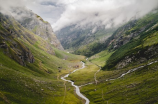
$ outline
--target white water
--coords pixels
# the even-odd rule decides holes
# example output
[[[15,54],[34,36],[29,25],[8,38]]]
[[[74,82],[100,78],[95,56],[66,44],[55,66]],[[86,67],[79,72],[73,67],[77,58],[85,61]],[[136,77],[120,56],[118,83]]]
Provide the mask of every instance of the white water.
[[[114,79],[109,79],[105,81],[115,80],[121,78],[126,75],[139,69],[152,64],[158,62],[158,61],[153,61],[155,62],[151,62],[146,65],[140,66],[136,68],[132,69],[131,68],[128,72],[124,73],[119,77]]]
[[[86,86],[94,83],[95,82],[90,82],[92,83],[88,83],[83,85],[78,86],[81,87]]]
[[[77,71],[78,70],[85,68],[85,63],[82,62],[82,68],[74,70],[74,71],[69,74],[68,74],[63,77],[60,78],[63,80],[71,83],[73,87],[74,86],[76,89],[76,94],[80,97],[86,100],[86,103],[84,104],[89,104],[90,103],[89,99],[84,96],[84,95],[80,93],[80,91],[79,87],[81,87],[89,85],[94,83],[95,82],[88,83],[80,86],[74,85],[74,82],[70,80],[66,80],[65,78],[66,78],[71,74]],[[140,66],[136,68],[132,69],[131,69],[127,72],[122,74],[120,77],[113,79],[108,79],[105,81],[115,80],[121,78],[126,75],[135,71],[139,69],[152,64],[158,62],[158,61],[153,61],[155,62],[151,62],[146,65]],[[101,70],[101,68],[95,73],[96,74]],[[95,77],[96,82],[97,80],[96,79],[96,75]],[[85,59],[88,60],[88,59],[89,58]]]
[[[88,98],[87,98],[82,94],[80,92],[79,86],[75,85],[74,84],[74,82],[70,80],[66,80],[65,78],[66,78],[71,74],[77,71],[78,70],[85,68],[85,63],[82,62],[82,67],[78,69],[75,70],[69,74],[68,74],[63,77],[60,78],[65,81],[72,83],[70,84],[75,87],[76,91],[76,94],[80,97],[86,100],[86,103],[84,104],[89,104],[89,102],[90,102]]]

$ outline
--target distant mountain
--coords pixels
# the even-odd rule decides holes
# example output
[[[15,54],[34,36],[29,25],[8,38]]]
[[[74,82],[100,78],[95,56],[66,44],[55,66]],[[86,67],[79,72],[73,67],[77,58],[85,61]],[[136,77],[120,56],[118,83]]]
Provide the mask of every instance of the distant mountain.
[[[128,22],[117,29],[104,43],[104,47],[108,52],[109,53],[114,53],[106,60],[106,64],[103,69],[109,70],[114,69],[121,69],[129,65],[137,65],[148,61],[149,60],[155,60],[157,57],[157,46],[158,42],[157,39],[158,17],[158,10],[156,9],[154,10],[142,18],[135,20],[137,19]]]
[[[82,54],[80,55],[90,56],[103,50],[104,50],[104,45],[103,45],[105,40],[109,37],[111,36],[115,29],[116,28],[105,29],[105,26],[89,25],[83,27],[79,27],[75,25],[73,25],[64,28],[56,32],[58,38],[63,46],[66,50],[69,50],[76,54]]]
[[[106,49],[88,58],[89,63],[87,65],[86,70],[79,71],[75,74],[70,76],[71,80],[72,80],[76,83],[85,83],[89,85],[82,86],[81,91],[84,95],[90,99],[91,103],[98,104],[104,104],[108,103],[115,104],[153,104],[158,102],[158,88],[157,90],[158,82],[157,84],[158,76],[158,9],[155,9],[148,14],[138,19],[132,20],[125,24],[119,27],[105,42],[104,47]],[[98,81],[91,81],[92,84],[90,84],[90,77]],[[95,66],[97,68],[95,72],[93,72]],[[78,75],[80,77],[75,77]],[[100,68],[103,70],[98,69]]]

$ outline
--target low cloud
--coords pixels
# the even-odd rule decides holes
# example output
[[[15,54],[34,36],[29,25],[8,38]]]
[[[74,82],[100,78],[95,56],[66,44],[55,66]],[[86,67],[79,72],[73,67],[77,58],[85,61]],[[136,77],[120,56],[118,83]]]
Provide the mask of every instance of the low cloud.
[[[0,0],[0,12],[8,14],[12,9],[14,7],[25,7],[31,10],[35,13],[39,15],[45,20],[51,23],[52,26],[54,30],[55,31],[59,30],[67,26],[74,25],[82,27],[86,26],[88,24],[105,26],[105,28],[109,28],[112,26],[116,26],[135,18],[139,18],[143,16],[149,12],[156,7],[158,7],[158,0],[3,0],[5,1]]]
[[[0,12],[4,14],[11,14],[15,16],[16,15],[17,14],[12,14],[13,12],[13,8],[16,8],[21,7],[26,8],[33,11],[35,13],[42,17],[43,19],[51,23],[52,24],[56,22],[60,17],[61,13],[62,14],[64,10],[64,5],[60,3],[59,4],[57,0],[3,0],[5,1],[0,0]],[[16,16],[17,17],[19,18],[21,16]]]
[[[67,5],[66,6],[65,10],[61,15],[61,16],[54,25],[53,23],[52,25],[55,31],[58,30],[62,29],[64,27],[71,25],[83,26],[90,24],[94,25],[99,23],[101,25],[105,25],[106,28],[108,28],[112,26],[116,26],[124,22],[128,21],[133,18],[138,18],[143,16],[146,14],[158,5],[158,1],[156,0],[83,0],[85,1],[78,0],[74,0],[70,2],[63,2],[63,4]]]
[[[19,0],[9,1],[11,0],[2,0],[4,1],[0,0],[0,12],[4,14],[10,14],[10,13],[12,9],[12,8],[19,7],[24,7],[25,6],[23,1]]]

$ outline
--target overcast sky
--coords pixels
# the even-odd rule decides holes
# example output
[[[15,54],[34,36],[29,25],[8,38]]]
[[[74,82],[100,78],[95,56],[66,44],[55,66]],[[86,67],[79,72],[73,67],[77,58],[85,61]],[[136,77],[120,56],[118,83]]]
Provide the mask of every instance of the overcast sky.
[[[76,24],[79,26],[83,26],[90,23],[92,24],[96,24],[105,25],[106,28],[110,27],[113,25],[118,25],[133,18],[138,18],[146,14],[158,5],[158,0],[0,0],[0,7],[2,7],[6,9],[11,6],[26,6],[26,7],[39,15],[45,20],[51,23],[52,26],[55,31],[67,26],[71,25]]]

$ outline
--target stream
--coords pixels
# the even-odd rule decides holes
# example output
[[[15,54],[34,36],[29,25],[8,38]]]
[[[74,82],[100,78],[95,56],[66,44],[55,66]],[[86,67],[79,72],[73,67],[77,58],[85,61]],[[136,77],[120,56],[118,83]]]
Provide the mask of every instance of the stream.
[[[76,91],[76,94],[80,97],[84,99],[86,101],[85,104],[89,104],[89,102],[90,102],[88,98],[87,98],[82,94],[81,93],[79,87],[80,86],[75,85],[73,81],[69,80],[66,80],[67,77],[71,74],[77,71],[78,70],[85,68],[85,63],[82,62],[82,67],[78,69],[77,69],[70,73],[65,75],[66,76],[61,77],[61,79],[65,81],[70,82],[73,87],[75,87]]]
[[[113,79],[107,79],[106,81],[114,80],[124,77],[124,76],[137,70],[146,66],[148,66],[152,64],[157,63],[158,61],[154,61],[152,62],[151,62],[145,65],[139,66],[139,67],[128,70],[127,72],[122,74],[120,77]]]
[[[89,104],[90,103],[89,99],[84,96],[84,95],[80,93],[80,91],[79,87],[81,87],[89,85],[95,83],[93,82],[89,83],[79,86],[75,85],[73,81],[64,79],[66,78],[71,74],[77,71],[78,70],[85,68],[85,63],[82,62],[82,67],[78,69],[77,69],[70,73],[65,75],[66,76],[60,78],[65,81],[70,82],[72,86],[74,86],[76,90],[76,94],[80,97],[86,100],[86,103],[84,104]],[[139,66],[139,67],[128,70],[127,72],[122,74],[120,77],[113,79],[107,79],[106,81],[114,80],[124,77],[124,76],[137,70],[146,66],[148,66],[152,64],[157,63],[158,61],[154,61],[152,62],[151,62],[145,65]],[[96,74],[101,70],[101,66],[100,69],[96,72],[94,76],[96,84],[98,83],[96,82],[98,82],[96,78]],[[89,58],[85,59],[88,60],[88,59]]]

